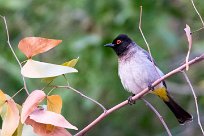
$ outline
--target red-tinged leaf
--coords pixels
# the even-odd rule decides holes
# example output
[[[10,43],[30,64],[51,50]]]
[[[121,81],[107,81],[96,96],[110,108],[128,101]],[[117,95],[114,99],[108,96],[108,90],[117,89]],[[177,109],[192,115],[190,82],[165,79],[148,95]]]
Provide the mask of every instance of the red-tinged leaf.
[[[5,103],[6,107],[6,111],[4,115],[2,115],[3,122],[2,127],[1,136],[12,136],[13,132],[14,133],[18,126],[20,117],[19,116],[19,111],[15,103],[12,99],[10,99]]]
[[[28,96],[23,105],[22,109],[21,118],[21,122],[24,123],[28,116],[36,109],[38,105],[46,96],[46,95],[43,91],[39,90],[36,90],[34,91]]]
[[[28,125],[31,125],[33,128],[34,132],[40,136],[72,136],[66,129],[59,127],[53,127],[55,128],[51,131],[46,129],[46,126],[48,125],[36,122],[35,121],[28,118],[27,119],[25,123]]]
[[[18,47],[27,57],[28,58],[30,58],[36,55],[47,51],[51,49],[56,46],[62,42],[61,40],[51,39],[44,38],[38,37],[27,37],[23,39],[19,42]]]
[[[23,124],[19,121],[18,127],[17,128],[12,136],[22,136],[23,126]],[[18,104],[16,104],[17,107],[21,115],[22,106]],[[19,118],[19,120],[20,120],[20,119]]]
[[[192,37],[190,28],[186,23],[186,28],[184,29],[187,37],[188,43],[188,52],[186,58],[186,70],[190,69],[189,68],[188,60],[189,60],[190,51],[192,47]]]
[[[26,77],[33,78],[43,78],[57,76],[68,73],[79,72],[75,69],[70,67],[59,65],[52,64],[43,62],[37,61],[30,59],[26,62],[26,63],[21,70],[21,74]]]
[[[49,124],[59,127],[72,129],[79,130],[76,127],[71,124],[60,114],[58,114],[53,112],[37,109],[39,110],[36,110],[29,115],[30,119],[31,119],[39,123],[48,124]]]

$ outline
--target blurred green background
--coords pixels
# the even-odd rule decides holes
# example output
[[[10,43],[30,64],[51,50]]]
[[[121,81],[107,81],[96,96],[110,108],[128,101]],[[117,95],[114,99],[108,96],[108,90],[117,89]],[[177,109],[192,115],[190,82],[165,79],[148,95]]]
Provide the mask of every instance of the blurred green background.
[[[138,28],[140,5],[143,4],[143,10],[142,25],[143,31],[150,45],[152,54],[159,67],[166,73],[177,67],[184,62],[186,54],[188,49],[188,45],[184,31],[185,24],[188,24],[192,30],[196,30],[202,26],[201,22],[194,9],[190,0],[162,0],[158,1],[152,0],[145,1],[127,0],[60,0],[56,1],[44,0],[0,0],[0,14],[6,16],[9,30],[10,40],[13,47],[21,62],[27,59],[17,48],[18,43],[23,37],[34,36],[64,40],[60,45],[46,53],[34,57],[35,60],[59,64],[74,58],[80,57],[79,61],[76,67],[79,71],[79,73],[67,75],[68,79],[71,86],[79,90],[88,96],[103,104],[106,108],[110,108],[128,98],[130,94],[123,89],[117,74],[117,57],[111,49],[103,47],[104,44],[111,42],[118,34],[123,33],[127,34],[141,46],[146,49],[146,47]],[[87,135],[92,136],[147,136],[145,135],[160,136],[167,135],[166,131],[153,112],[141,101],[137,101],[135,105],[131,106],[127,106],[115,112],[94,127]],[[194,116],[194,121],[185,125],[179,125],[173,115],[160,99],[150,94],[145,96],[155,107],[161,114],[174,135],[179,136],[190,136],[194,135],[199,136],[201,132],[197,124],[197,120],[194,100],[189,87],[184,79],[183,74],[178,74],[169,78],[167,82],[168,87],[171,94],[182,106]],[[71,123],[75,125],[81,130],[98,116],[102,113],[102,109],[93,103],[70,90],[60,89],[56,89],[52,94],[60,94],[63,98],[63,109],[62,113]],[[1,20],[0,27],[0,88],[11,96],[23,86],[19,67],[6,42],[7,38],[3,20]],[[191,67],[187,73],[189,76],[198,96],[198,100],[202,122],[204,125],[204,63],[200,63]],[[190,59],[204,52],[204,31],[202,30],[193,34],[193,46]],[[46,84],[37,79],[26,79],[28,88],[30,92],[35,89],[42,89]],[[195,1],[195,4],[204,18],[204,1]],[[26,97],[25,92],[22,92],[14,98],[16,102],[22,104]],[[66,83],[63,77],[58,77],[53,84],[58,85],[65,85]],[[71,131],[73,135],[77,131]],[[47,88],[46,92],[50,91]]]

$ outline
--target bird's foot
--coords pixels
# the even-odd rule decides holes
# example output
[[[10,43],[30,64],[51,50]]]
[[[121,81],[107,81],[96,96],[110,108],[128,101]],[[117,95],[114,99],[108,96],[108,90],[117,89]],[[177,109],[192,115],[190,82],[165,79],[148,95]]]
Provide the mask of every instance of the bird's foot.
[[[132,94],[132,95],[128,97],[128,104],[133,105],[131,104],[135,104],[135,100],[132,100],[132,97],[136,95],[134,94]]]
[[[148,90],[153,91],[154,91],[154,88],[151,83],[149,84],[148,85]]]

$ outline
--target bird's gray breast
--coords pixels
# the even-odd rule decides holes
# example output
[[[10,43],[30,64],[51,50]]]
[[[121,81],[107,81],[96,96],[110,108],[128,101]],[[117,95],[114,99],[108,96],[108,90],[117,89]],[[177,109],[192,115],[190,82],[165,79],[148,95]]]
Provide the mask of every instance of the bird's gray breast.
[[[161,74],[163,74],[147,57],[143,52],[140,52],[138,51],[131,54],[119,58],[119,64],[118,73],[122,83],[123,87],[130,92],[136,94],[146,88],[150,84],[152,83],[159,78],[160,78]]]

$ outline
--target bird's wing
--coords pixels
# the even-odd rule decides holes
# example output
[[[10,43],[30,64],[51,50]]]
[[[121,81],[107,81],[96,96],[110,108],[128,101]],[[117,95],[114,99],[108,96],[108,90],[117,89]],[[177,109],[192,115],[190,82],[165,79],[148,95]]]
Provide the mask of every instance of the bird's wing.
[[[156,63],[153,58],[152,58],[148,52],[139,46],[137,47],[141,49],[141,50],[146,56],[149,61],[153,62],[153,63],[155,66],[160,76],[163,76],[164,75],[162,71],[158,68]],[[167,88],[167,86],[165,82],[166,81],[162,81],[163,85]]]

